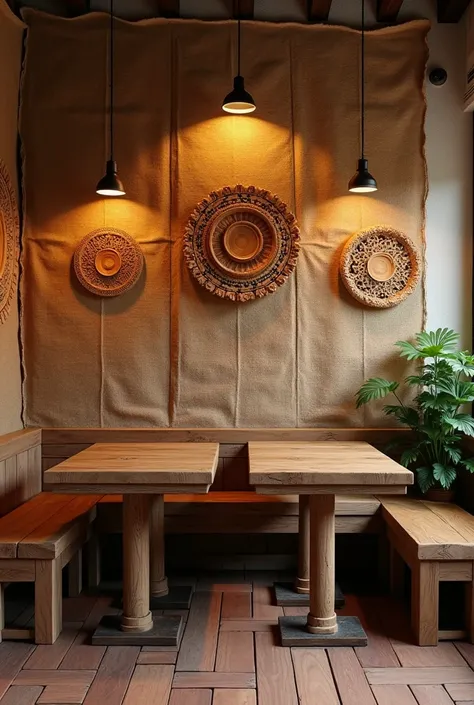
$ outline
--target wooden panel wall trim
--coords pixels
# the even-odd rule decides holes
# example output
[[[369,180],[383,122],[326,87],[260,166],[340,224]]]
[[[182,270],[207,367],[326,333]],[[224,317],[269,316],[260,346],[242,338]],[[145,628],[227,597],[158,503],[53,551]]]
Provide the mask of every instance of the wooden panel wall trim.
[[[239,428],[129,428],[42,428],[42,445],[89,444],[101,442],[214,442],[230,444],[245,444],[251,441],[319,441],[342,440],[366,441],[376,444],[383,444],[393,439],[394,435],[402,437],[407,436],[411,432],[402,428],[253,428],[249,429]]]
[[[42,484],[41,461],[41,429],[26,429],[0,436],[0,516],[4,515],[41,491]]]
[[[8,459],[20,453],[41,445],[42,435],[41,429],[37,428],[32,428],[30,429],[24,429],[0,436],[0,462]]]

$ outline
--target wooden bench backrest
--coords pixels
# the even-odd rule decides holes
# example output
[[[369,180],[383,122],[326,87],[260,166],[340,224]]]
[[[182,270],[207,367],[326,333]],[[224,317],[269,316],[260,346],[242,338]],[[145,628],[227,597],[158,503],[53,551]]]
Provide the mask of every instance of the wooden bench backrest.
[[[41,492],[42,484],[41,455],[41,429],[27,429],[0,436],[0,517],[9,512],[22,503]]]

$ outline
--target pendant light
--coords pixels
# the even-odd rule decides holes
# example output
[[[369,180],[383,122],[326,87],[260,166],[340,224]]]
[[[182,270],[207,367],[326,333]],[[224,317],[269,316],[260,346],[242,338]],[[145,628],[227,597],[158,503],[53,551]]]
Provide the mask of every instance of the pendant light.
[[[367,193],[377,191],[377,182],[368,170],[368,161],[365,157],[365,0],[361,0],[362,12],[361,49],[361,101],[360,105],[361,111],[361,157],[358,161],[357,170],[348,185],[349,191],[357,193]]]
[[[228,113],[237,114],[245,114],[250,113],[256,110],[256,105],[251,95],[245,90],[244,83],[244,78],[240,75],[241,45],[241,31],[240,8],[240,0],[238,1],[238,74],[234,79],[233,89],[225,98],[222,105],[222,109]]]
[[[114,0],[110,0],[109,64],[109,145],[110,155],[106,165],[106,173],[97,184],[96,191],[100,195],[113,197],[125,195],[125,191],[122,183],[117,174],[117,164],[114,158]]]

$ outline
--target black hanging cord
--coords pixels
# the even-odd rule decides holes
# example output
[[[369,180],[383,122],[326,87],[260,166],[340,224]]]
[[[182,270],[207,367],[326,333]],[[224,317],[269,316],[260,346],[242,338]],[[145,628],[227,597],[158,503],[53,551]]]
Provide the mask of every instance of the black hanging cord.
[[[110,160],[114,161],[114,0],[110,0],[110,28],[109,51],[110,51],[109,58],[109,88],[110,110],[109,122],[110,128],[110,143],[109,147],[110,153]]]
[[[361,0],[362,10],[362,21],[361,44],[361,157],[365,159],[365,0]]]
[[[241,29],[240,8],[240,0],[239,0],[238,5],[238,71],[237,73],[240,77],[240,72],[241,56],[240,58],[241,50]]]

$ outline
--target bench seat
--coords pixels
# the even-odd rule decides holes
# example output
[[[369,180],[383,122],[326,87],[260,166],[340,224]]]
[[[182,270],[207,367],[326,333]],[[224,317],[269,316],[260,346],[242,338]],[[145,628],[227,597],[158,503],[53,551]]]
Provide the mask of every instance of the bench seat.
[[[418,645],[436,645],[439,638],[453,638],[453,632],[444,633],[438,629],[439,581],[460,581],[466,583],[466,609],[467,633],[470,640],[474,640],[474,593],[473,589],[474,565],[474,517],[455,504],[432,502],[414,499],[381,497],[382,516],[386,523],[388,538],[391,546],[390,577],[392,592],[400,594],[403,584],[405,563],[411,568],[412,604],[412,627]]]
[[[82,546],[91,536],[91,526],[96,516],[96,505],[102,496],[81,496],[40,493],[0,519],[0,638],[9,638],[9,633],[4,624],[3,584],[14,582],[35,582],[35,643],[51,644],[55,641],[61,630],[62,588],[62,568],[70,563],[70,594],[78,594],[81,589]],[[15,629],[15,637],[22,637]],[[23,636],[30,636],[27,629]]]

